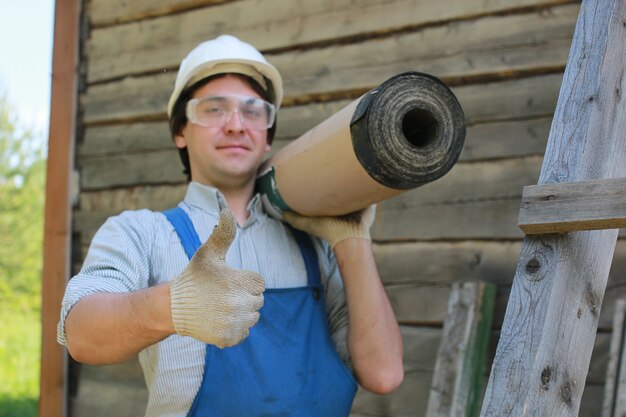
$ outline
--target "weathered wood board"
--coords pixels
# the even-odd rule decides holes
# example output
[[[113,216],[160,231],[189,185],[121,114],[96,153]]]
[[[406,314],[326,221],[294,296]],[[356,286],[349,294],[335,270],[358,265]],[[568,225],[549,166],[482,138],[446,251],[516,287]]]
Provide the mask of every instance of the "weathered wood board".
[[[610,179],[568,183],[552,184],[524,187],[521,204],[518,225],[527,234],[558,233],[585,230],[613,229],[626,227],[626,177]]]
[[[482,400],[483,385],[485,370],[485,361],[495,302],[496,286],[482,282],[453,283],[446,314],[429,394],[426,417],[474,417],[478,414]]]

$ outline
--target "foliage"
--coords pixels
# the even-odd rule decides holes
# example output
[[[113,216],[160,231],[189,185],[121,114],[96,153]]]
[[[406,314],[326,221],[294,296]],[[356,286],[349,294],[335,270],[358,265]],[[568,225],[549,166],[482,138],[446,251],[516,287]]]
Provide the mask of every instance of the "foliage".
[[[33,417],[37,415],[37,402],[39,391],[40,321],[40,308],[44,201],[46,152],[42,138],[31,129],[21,127],[18,118],[5,94],[0,93],[0,330],[0,417]]]
[[[43,219],[45,172],[45,150],[41,143],[41,139],[31,130],[20,127],[16,116],[6,96],[2,95],[0,99],[0,275],[0,305],[19,303],[23,309],[37,308],[39,303],[41,268],[41,251],[43,235]]]
[[[0,326],[3,330],[3,334],[0,340],[0,374],[2,381],[0,385],[0,417],[35,417],[37,413],[39,375],[40,335],[40,317],[38,313],[33,311],[25,313],[15,311],[18,309],[3,306],[0,312]]]

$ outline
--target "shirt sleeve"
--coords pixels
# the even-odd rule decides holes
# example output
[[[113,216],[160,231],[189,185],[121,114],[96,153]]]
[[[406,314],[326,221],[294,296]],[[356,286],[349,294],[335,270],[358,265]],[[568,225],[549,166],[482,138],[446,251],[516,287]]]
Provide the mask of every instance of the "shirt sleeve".
[[[155,214],[148,210],[127,211],[117,216],[111,217],[103,224],[94,237],[80,272],[69,280],[62,302],[60,320],[57,327],[57,342],[63,345],[67,344],[65,329],[65,321],[69,312],[75,304],[83,298],[94,293],[121,293],[135,291],[147,287],[150,275],[150,258],[151,248],[154,236],[154,228],[150,227],[154,220]]]

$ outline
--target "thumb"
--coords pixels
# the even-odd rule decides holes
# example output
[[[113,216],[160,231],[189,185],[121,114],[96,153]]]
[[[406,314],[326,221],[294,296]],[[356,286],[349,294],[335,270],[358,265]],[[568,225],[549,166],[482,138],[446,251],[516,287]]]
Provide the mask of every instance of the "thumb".
[[[219,222],[207,240],[198,251],[202,251],[203,256],[215,257],[219,259],[224,259],[228,250],[236,235],[236,221],[229,209],[223,209],[220,214],[220,218]]]

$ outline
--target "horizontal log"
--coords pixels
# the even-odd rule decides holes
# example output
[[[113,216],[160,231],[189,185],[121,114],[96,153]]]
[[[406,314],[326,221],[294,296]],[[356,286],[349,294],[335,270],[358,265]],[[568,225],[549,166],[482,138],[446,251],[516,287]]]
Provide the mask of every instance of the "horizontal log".
[[[143,386],[132,384],[127,384],[119,381],[113,382],[109,380],[105,380],[81,378],[79,384],[77,394],[70,401],[73,416],[106,417],[114,415],[117,417],[132,417],[144,415],[146,408],[148,397],[147,389]]]
[[[527,234],[557,233],[587,230],[613,229],[626,227],[626,178],[619,178],[578,182],[536,185],[524,187],[523,192],[518,222],[519,227]]]
[[[446,307],[451,291],[451,284],[444,282],[435,284],[419,283],[391,285],[386,287],[386,291],[395,313],[398,320],[401,324],[427,326],[441,326],[446,314]]]
[[[94,0],[89,3],[88,13],[91,24],[94,28],[138,20],[157,17],[169,14],[173,14],[200,7],[205,7],[217,4],[229,2],[234,0],[161,0],[157,1],[151,0],[135,0],[131,1],[123,0]]]
[[[339,39],[362,39],[367,36],[419,29],[426,24],[427,28],[413,36],[419,41],[411,44],[411,55],[429,56],[426,51],[451,55],[455,49],[473,49],[476,57],[491,43],[503,42],[513,32],[525,32],[509,43],[518,46],[539,41],[549,50],[551,40],[542,33],[550,30],[553,41],[562,36],[570,39],[578,6],[554,7],[549,13],[539,12],[532,18],[514,14],[502,16],[505,11],[526,10],[530,7],[543,7],[568,3],[563,1],[516,0],[498,1],[471,0],[452,5],[444,3],[436,4],[422,0],[399,0],[391,2],[383,0],[361,1],[357,8],[351,0],[324,0],[302,3],[295,9],[289,0],[266,0],[260,10],[255,0],[245,0],[164,16],[159,18],[96,29],[90,33],[86,50],[89,63],[87,75],[89,83],[129,75],[175,69],[187,52],[199,43],[223,33],[230,33],[252,42],[261,50],[273,50],[331,43]],[[289,67],[294,63],[289,54],[284,55],[268,53],[268,56],[284,74],[290,74]],[[345,50],[346,58],[361,57],[363,53],[350,47],[339,45],[338,49]],[[565,27],[560,28],[554,23],[567,8],[574,10],[565,19]],[[319,75],[320,62],[313,60],[314,67],[299,65],[307,73]],[[481,17],[475,22],[465,22],[465,19]],[[496,67],[508,63],[496,61],[492,62]],[[499,13],[494,18],[483,17],[491,13]],[[381,48],[380,52],[387,54],[392,51]],[[324,63],[332,66],[333,59]],[[309,61],[309,56],[305,55],[302,60]],[[520,19],[526,20],[524,24],[518,24]],[[432,28],[436,22],[442,27]],[[388,62],[388,55],[380,58]],[[469,61],[469,68],[477,61]],[[400,56],[391,61],[401,61]],[[290,86],[291,82],[286,78],[286,84]]]
[[[80,185],[82,191],[113,187],[126,187],[140,185],[169,184],[180,184],[186,182],[186,177],[183,173],[183,166],[180,161],[179,152],[174,146],[169,149],[156,151],[145,154],[138,153],[130,154],[118,154],[113,157],[83,159],[76,162],[80,173]],[[129,171],[129,167],[134,168]]]
[[[368,392],[361,388],[357,392],[350,415],[350,417],[356,417],[365,416],[370,417],[374,416],[387,417],[421,417],[425,416],[426,408],[432,376],[431,374],[411,373],[406,373],[403,382],[396,390],[389,394],[385,395],[376,395]]]
[[[380,204],[373,230],[373,236],[380,240],[398,240],[498,238],[517,239],[523,235],[515,223],[523,185],[536,183],[541,160],[537,157],[526,158],[490,162],[470,163],[458,163],[449,173],[439,180],[384,201]]]

